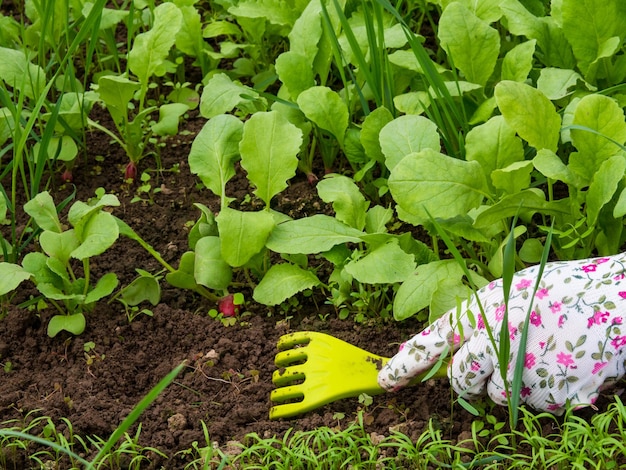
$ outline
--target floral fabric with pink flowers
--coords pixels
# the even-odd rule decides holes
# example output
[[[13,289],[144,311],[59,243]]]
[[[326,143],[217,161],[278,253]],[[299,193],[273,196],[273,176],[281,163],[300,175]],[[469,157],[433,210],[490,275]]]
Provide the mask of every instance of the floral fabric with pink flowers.
[[[521,401],[537,409],[561,415],[567,406],[583,406],[593,404],[602,389],[622,378],[625,373],[626,324],[626,253],[615,256],[546,264],[537,292],[532,297],[539,266],[530,267],[515,274],[508,303],[508,334],[511,341],[507,380],[512,380],[514,365],[517,359],[521,333],[531,303],[527,344],[524,353],[523,386],[521,390]],[[400,350],[381,370],[378,377],[379,383],[386,390],[395,390],[407,384],[412,377],[432,366],[442,354],[456,350],[448,370],[451,384],[456,392],[468,399],[487,393],[496,403],[506,404],[505,386],[499,370],[499,360],[485,326],[486,320],[493,331],[496,351],[500,346],[500,331],[506,308],[500,279],[477,291],[486,319],[482,315],[475,295],[465,302],[461,311],[450,311],[401,346]]]

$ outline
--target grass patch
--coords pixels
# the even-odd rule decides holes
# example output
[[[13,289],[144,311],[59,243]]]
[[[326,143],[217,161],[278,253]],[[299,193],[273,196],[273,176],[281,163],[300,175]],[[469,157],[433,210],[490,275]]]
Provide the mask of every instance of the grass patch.
[[[50,417],[35,417],[26,426],[14,421],[1,423],[5,429],[0,431],[0,466],[11,469],[12,462],[22,461],[45,468],[65,468],[78,469],[83,467],[118,469],[124,468],[135,469],[145,468],[155,456],[168,459],[170,466],[177,460],[184,469],[333,469],[338,468],[385,469],[474,468],[486,469],[537,468],[564,469],[618,469],[626,462],[626,408],[618,396],[615,401],[588,420],[570,410],[562,418],[546,413],[538,414],[520,407],[520,423],[516,431],[508,430],[507,424],[486,413],[475,420],[467,437],[456,440],[446,437],[446,432],[431,419],[426,430],[414,441],[402,432],[392,431],[386,436],[368,432],[361,413],[346,427],[323,427],[310,431],[297,431],[292,428],[282,436],[262,438],[256,433],[248,434],[242,442],[232,442],[222,446],[212,441],[203,422],[204,442],[193,442],[190,447],[171,456],[166,456],[157,449],[139,444],[141,425],[133,435],[123,432],[120,441],[113,439],[121,434],[117,430],[108,441],[95,437],[84,438],[75,434],[69,421],[63,417],[65,432],[60,432]],[[79,456],[97,453],[97,457],[90,462]]]

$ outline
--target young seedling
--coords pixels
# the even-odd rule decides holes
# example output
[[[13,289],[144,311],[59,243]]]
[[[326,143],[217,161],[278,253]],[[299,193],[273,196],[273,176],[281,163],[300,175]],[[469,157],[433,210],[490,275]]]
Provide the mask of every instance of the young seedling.
[[[94,121],[89,120],[90,125],[106,133],[124,149],[130,161],[126,166],[124,179],[134,181],[138,173],[137,164],[145,156],[153,135],[162,136],[177,134],[178,128],[178,120],[190,107],[185,103],[168,103],[158,106],[145,107],[146,97],[150,84],[150,78],[164,73],[169,52],[174,44],[176,36],[182,24],[182,14],[179,8],[171,2],[154,7],[152,28],[136,37],[128,54],[128,70],[126,76],[106,75],[102,76],[94,87],[98,98],[106,107],[114,121],[117,133],[110,130]],[[153,113],[159,113],[158,121],[151,119]],[[138,81],[127,78],[131,72]],[[137,112],[131,113],[132,108]]]
[[[93,341],[89,341],[84,343],[83,347],[84,351],[84,356],[88,367],[92,365],[96,361],[102,361],[105,359],[105,355],[101,354],[96,351],[96,345]]]
[[[118,226],[113,216],[104,209],[120,205],[116,196],[107,194],[100,188],[96,193],[96,197],[88,203],[78,201],[72,205],[68,213],[69,229],[60,221],[54,201],[48,192],[40,193],[25,205],[24,209],[33,219],[42,231],[38,239],[42,250],[29,253],[23,258],[22,265],[4,262],[0,263],[0,296],[13,291],[25,280],[31,280],[45,299],[57,309],[58,313],[51,318],[47,331],[49,336],[54,337],[61,331],[67,331],[78,336],[84,331],[86,324],[84,313],[93,309],[96,302],[112,293],[119,282],[115,273],[106,273],[94,285],[91,278],[90,259],[102,253],[112,246],[119,236]],[[73,260],[82,262],[83,277],[77,277]]]

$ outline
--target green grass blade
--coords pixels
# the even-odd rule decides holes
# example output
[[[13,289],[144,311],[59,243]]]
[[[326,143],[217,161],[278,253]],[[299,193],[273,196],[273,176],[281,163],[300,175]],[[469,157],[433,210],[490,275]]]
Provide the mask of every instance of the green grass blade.
[[[523,381],[523,373],[525,361],[525,354],[527,343],[530,316],[532,311],[532,303],[538,290],[545,266],[548,260],[552,239],[554,224],[553,219],[551,228],[547,235],[539,266],[539,268],[531,299],[522,330],[520,340],[511,389],[510,406],[511,404],[511,428],[514,429],[518,419],[520,395]]]
[[[511,225],[511,229],[506,242],[503,255],[503,265],[502,286],[505,309],[500,330],[500,347],[497,353],[499,361],[499,371],[502,378],[507,396],[510,396],[510,385],[507,379],[507,375],[510,352],[510,341],[508,321],[508,307],[513,277],[515,273],[515,238],[514,231],[517,221],[517,214],[513,220]]]
[[[463,271],[464,274],[470,283],[481,315],[485,325],[485,329],[488,335],[490,343],[496,352],[498,351],[497,344],[491,327],[487,319],[481,300],[476,293],[478,289],[472,279],[471,273],[467,267],[466,263],[462,256],[445,231],[432,216],[428,210],[427,213],[439,236]]]
[[[397,21],[401,24],[412,51],[423,71],[427,91],[431,102],[425,111],[427,117],[437,124],[442,134],[442,139],[449,155],[464,158],[464,140],[463,136],[469,129],[469,124],[465,109],[462,105],[457,104],[451,95],[443,79],[437,71],[433,62],[419,39],[413,32],[399,13],[388,0],[374,0],[395,17]],[[451,70],[454,74],[454,66]]]
[[[62,453],[74,460],[85,466],[90,466],[90,463],[67,448],[55,442],[50,441],[46,439],[35,436],[22,432],[10,430],[0,430],[0,437],[14,437],[18,439],[26,440],[54,449],[57,453]]]
[[[349,83],[344,68],[344,63],[351,80],[355,85],[355,89],[359,97],[362,109],[366,115],[369,114],[369,107],[360,87],[356,86],[357,82],[356,78],[344,57],[336,34],[331,21],[325,2],[321,1],[322,15],[325,27],[325,32],[328,34],[331,44],[333,56],[347,95],[349,95]],[[352,32],[349,27],[347,19],[342,9],[337,0],[333,0],[335,8],[338,14],[342,28],[347,25],[350,32]],[[352,100],[348,99],[348,103]]]
[[[96,468],[98,464],[107,454],[124,434],[138,419],[143,412],[162,392],[176,377],[186,365],[184,361],[176,367],[155,386],[150,391],[133,409],[127,417],[122,422],[114,432],[88,466],[88,470]]]

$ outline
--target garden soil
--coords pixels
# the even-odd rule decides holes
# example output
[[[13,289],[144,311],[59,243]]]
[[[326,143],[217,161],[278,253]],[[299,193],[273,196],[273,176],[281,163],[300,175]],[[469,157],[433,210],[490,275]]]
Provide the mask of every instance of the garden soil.
[[[183,361],[187,364],[181,373],[141,416],[140,444],[158,449],[170,458],[152,455],[152,468],[182,468],[188,457],[175,453],[190,448],[195,441],[204,446],[203,422],[211,439],[223,449],[232,448],[232,441],[243,442],[250,432],[263,437],[282,436],[288,429],[309,430],[322,426],[345,429],[362,412],[366,430],[374,436],[400,430],[415,440],[432,421],[446,439],[457,440],[470,437],[472,416],[453,402],[447,380],[432,381],[397,393],[378,396],[366,407],[355,398],[343,400],[291,420],[270,421],[268,417],[277,341],[282,334],[304,330],[324,331],[380,355],[389,356],[421,326],[415,321],[401,323],[376,321],[358,324],[351,319],[341,321],[320,291],[309,297],[300,296],[288,310],[261,306],[251,301],[251,292],[243,290],[247,303],[235,326],[226,326],[206,313],[216,305],[194,293],[170,287],[162,281],[162,301],[152,309],[153,317],[141,314],[130,323],[120,301],[101,302],[88,314],[86,331],[78,337],[63,333],[52,339],[45,334],[51,311],[4,306],[8,313],[0,322],[0,415],[1,426],[24,425],[37,416],[49,416],[63,433],[70,434],[65,418],[71,422],[75,435],[107,438],[155,384]],[[76,190],[75,200],[87,201],[100,186],[117,195],[122,205],[112,210],[175,266],[187,247],[188,229],[201,213],[192,204],[201,202],[216,212],[220,203],[189,171],[187,160],[192,140],[206,120],[190,112],[179,135],[166,141],[159,154],[164,172],[156,172],[156,159],[148,157],[140,162],[139,171],[149,171],[155,192],[140,195],[148,201],[132,202],[140,185],[123,182],[126,159],[123,150],[98,131],[87,135],[87,149],[74,170],[73,185],[60,181],[61,169],[52,178],[49,189],[58,203]],[[109,250],[93,260],[93,279],[114,271],[124,286],[133,280],[136,267],[155,273],[162,268],[138,243],[122,238]],[[295,218],[333,210],[322,202],[304,175],[298,174],[287,189],[273,200],[274,208]],[[226,190],[235,200],[232,206],[246,211],[261,208],[241,169]],[[26,300],[37,292],[25,282],[17,300]],[[91,117],[109,126],[105,112],[95,108]],[[14,455],[13,468],[22,468],[24,456]],[[86,355],[85,344],[93,343],[93,349]]]

